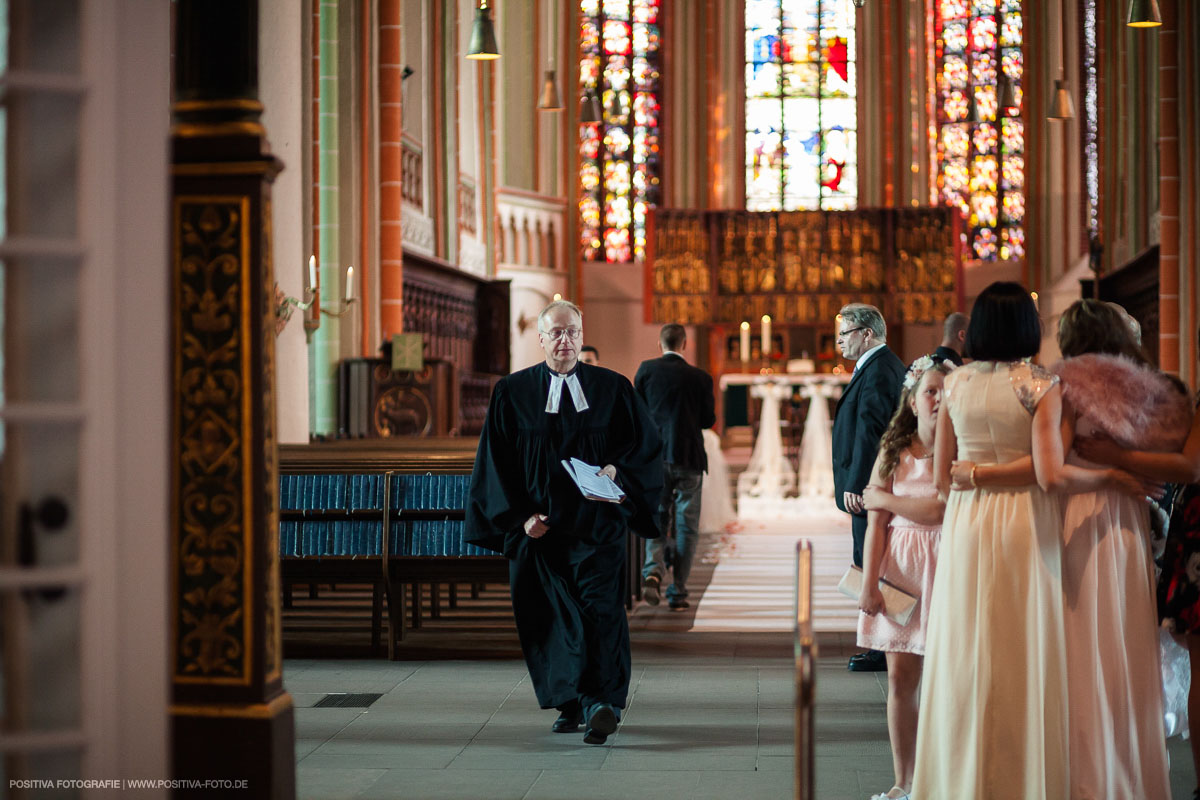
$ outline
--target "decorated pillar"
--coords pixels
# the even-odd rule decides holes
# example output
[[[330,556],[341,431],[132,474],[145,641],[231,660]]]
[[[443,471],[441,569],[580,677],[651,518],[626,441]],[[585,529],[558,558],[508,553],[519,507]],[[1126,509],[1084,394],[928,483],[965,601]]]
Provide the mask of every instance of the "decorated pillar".
[[[171,646],[173,778],[198,781],[194,788],[177,788],[177,796],[217,796],[226,784],[210,785],[207,781],[244,781],[236,795],[257,798],[292,798],[295,794],[293,707],[290,696],[282,689],[277,501],[270,187],[282,165],[268,152],[257,93],[258,6],[256,0],[177,0],[175,95],[173,103],[171,245],[172,293]]]

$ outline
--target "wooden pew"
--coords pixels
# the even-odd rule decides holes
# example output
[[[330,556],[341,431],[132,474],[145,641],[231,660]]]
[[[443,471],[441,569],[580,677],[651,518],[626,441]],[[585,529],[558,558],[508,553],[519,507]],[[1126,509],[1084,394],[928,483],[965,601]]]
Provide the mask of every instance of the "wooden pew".
[[[382,608],[386,602],[389,626],[388,658],[397,658],[396,644],[403,639],[407,588],[411,587],[411,622],[414,629],[421,625],[421,585],[431,585],[431,614],[440,614],[439,584],[449,584],[451,605],[455,604],[457,583],[471,584],[473,594],[480,583],[508,583],[508,560],[463,542],[461,538],[467,485],[474,460],[476,441],[467,437],[343,441],[280,446],[280,551],[285,603],[295,583],[367,582],[373,585],[372,648],[378,647],[382,625]]]

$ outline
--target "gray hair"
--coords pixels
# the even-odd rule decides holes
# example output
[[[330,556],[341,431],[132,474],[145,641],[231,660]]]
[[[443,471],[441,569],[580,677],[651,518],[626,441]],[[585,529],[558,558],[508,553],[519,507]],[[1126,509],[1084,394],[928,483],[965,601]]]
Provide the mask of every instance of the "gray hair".
[[[544,308],[540,312],[537,319],[538,330],[545,333],[544,322],[546,317],[553,312],[560,309],[567,309],[573,312],[578,318],[582,326],[582,312],[578,306],[571,302],[566,300],[555,300],[550,303]]]
[[[878,342],[886,342],[886,324],[880,310],[872,305],[860,303],[851,303],[841,308],[839,316],[853,327],[862,327],[870,329]]]

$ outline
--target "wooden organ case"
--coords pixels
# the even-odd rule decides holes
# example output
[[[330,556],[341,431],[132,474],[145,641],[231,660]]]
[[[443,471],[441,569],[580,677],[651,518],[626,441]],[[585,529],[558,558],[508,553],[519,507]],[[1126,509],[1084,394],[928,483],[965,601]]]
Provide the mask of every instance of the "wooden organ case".
[[[423,335],[425,367],[418,371],[392,371],[389,358],[345,359],[339,364],[339,438],[379,438],[476,435],[481,431],[493,384],[509,371],[509,281],[487,279],[461,271],[442,261],[406,252],[404,258],[403,297],[405,332]]]

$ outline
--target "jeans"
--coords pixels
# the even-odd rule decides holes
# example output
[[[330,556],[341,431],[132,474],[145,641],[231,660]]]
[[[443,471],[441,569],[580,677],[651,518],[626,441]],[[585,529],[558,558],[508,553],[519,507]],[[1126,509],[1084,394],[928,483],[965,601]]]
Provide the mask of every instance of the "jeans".
[[[662,579],[666,571],[666,551],[669,541],[674,545],[671,559],[673,582],[664,590],[668,601],[685,599],[688,595],[686,586],[699,536],[698,528],[701,510],[701,491],[703,476],[702,471],[683,468],[670,463],[664,463],[664,483],[659,510],[661,518],[662,538],[647,540],[645,544],[645,560],[642,572],[644,578],[655,575]],[[671,540],[672,527],[675,536]]]

